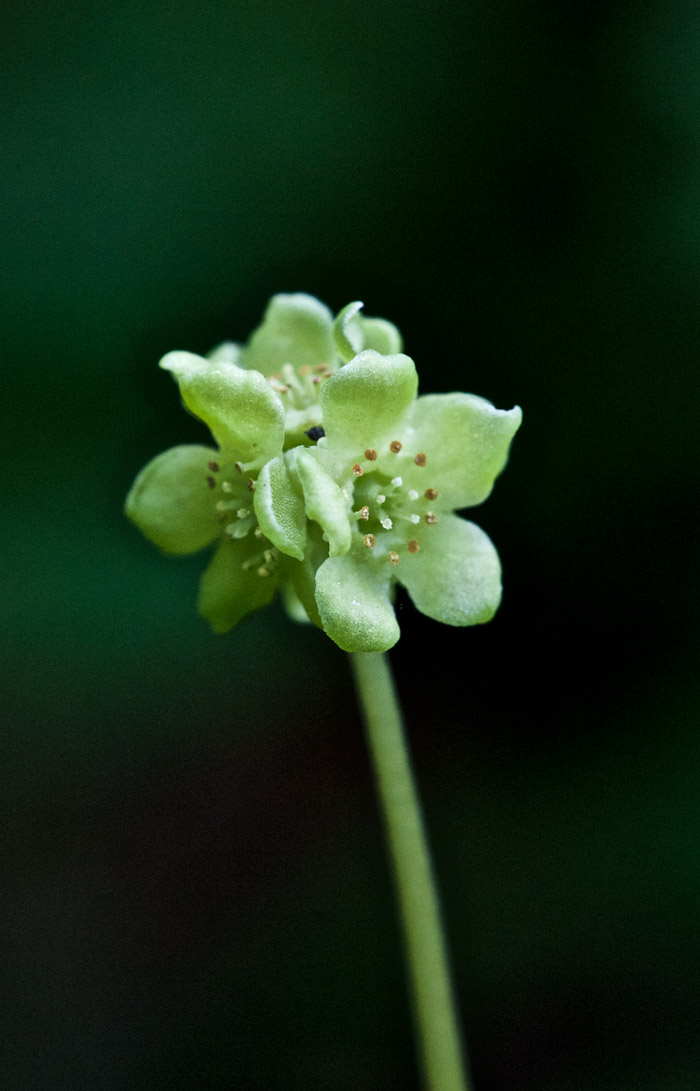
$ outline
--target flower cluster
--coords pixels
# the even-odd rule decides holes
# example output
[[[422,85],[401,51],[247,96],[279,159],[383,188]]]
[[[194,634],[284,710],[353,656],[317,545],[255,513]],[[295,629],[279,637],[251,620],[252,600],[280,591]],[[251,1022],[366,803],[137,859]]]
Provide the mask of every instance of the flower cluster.
[[[217,446],[181,445],[159,455],[140,472],[127,498],[126,512],[147,537],[168,554],[187,554],[214,544],[216,549],[200,583],[199,610],[216,632],[225,632],[280,592],[292,617],[314,621],[345,651],[384,651],[400,636],[393,605],[396,583],[404,586],[418,610],[439,621],[459,626],[488,622],[500,604],[500,565],[496,550],[484,532],[454,512],[483,502],[506,461],[510,442],[521,421],[520,408],[502,412],[475,395],[456,393],[417,397],[418,379],[413,361],[402,353],[399,330],[386,320],[364,318],[360,303],[350,304],[335,319],[325,306],[308,295],[274,296],[261,323],[244,346],[225,342],[204,358],[185,352],[170,352],[160,363],[176,377],[185,406],[208,426]]]

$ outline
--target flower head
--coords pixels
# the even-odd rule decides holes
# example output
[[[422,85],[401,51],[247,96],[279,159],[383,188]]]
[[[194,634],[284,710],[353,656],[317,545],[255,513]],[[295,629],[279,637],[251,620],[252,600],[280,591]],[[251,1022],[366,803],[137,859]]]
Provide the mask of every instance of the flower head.
[[[510,441],[521,421],[521,410],[499,411],[482,398],[460,393],[416,397],[418,381],[413,361],[401,353],[401,335],[389,321],[362,317],[359,303],[349,304],[335,320],[319,300],[302,294],[273,296],[262,323],[244,346],[225,342],[205,358],[184,352],[169,353],[160,363],[176,377],[185,406],[208,426],[218,446],[180,445],[154,458],[138,476],[127,498],[126,512],[147,537],[168,554],[188,554],[212,544],[217,547],[200,583],[199,610],[217,632],[225,632],[250,612],[270,602],[279,587],[294,617],[312,619],[345,651],[381,651],[393,646],[400,634],[393,607],[394,585],[401,583],[422,613],[451,625],[470,625],[490,620],[501,599],[500,564],[492,543],[478,527],[453,513],[484,501],[506,460]]]

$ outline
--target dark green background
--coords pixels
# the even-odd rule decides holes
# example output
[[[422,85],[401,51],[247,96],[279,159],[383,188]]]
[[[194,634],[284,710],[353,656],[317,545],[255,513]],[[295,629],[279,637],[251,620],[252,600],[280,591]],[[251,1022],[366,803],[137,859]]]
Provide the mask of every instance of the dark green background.
[[[5,1091],[218,1091],[412,1091],[418,1086],[391,894],[367,758],[343,655],[324,637],[268,610],[225,639],[212,638],[193,610],[201,559],[166,561],[121,518],[122,499],[140,466],[163,447],[204,437],[156,362],[165,351],[245,338],[274,291],[310,290],[336,309],[355,297],[401,326],[426,392],[466,388],[526,414],[508,469],[477,518],[498,544],[505,570],[505,603],[490,627],[463,631],[440,628],[400,601],[403,636],[393,655],[434,844],[478,1091],[680,1091],[700,1086],[700,687],[698,681],[698,371],[700,267],[700,11],[695,3],[620,4],[361,2],[91,3],[17,5],[2,18],[3,378],[2,847],[2,1086]]]

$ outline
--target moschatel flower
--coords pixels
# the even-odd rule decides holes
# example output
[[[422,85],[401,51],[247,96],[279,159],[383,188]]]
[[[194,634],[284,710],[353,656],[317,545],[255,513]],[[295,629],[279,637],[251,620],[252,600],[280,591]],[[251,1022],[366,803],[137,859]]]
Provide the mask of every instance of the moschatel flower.
[[[340,647],[348,651],[383,651],[393,646],[400,634],[393,607],[393,584],[403,584],[418,609],[433,619],[459,627],[490,621],[501,599],[501,572],[497,552],[485,533],[453,512],[483,502],[506,461],[510,442],[521,421],[521,410],[500,411],[480,397],[461,393],[417,397],[418,378],[412,359],[400,353],[381,354],[370,347],[359,352],[325,382],[319,397],[324,433],[313,448],[297,446],[267,463],[261,474],[258,514],[266,534],[281,551],[304,561],[308,575],[313,575],[315,607],[308,612]],[[347,327],[360,304],[353,304],[338,316],[335,333],[337,348],[347,356],[355,349]]]
[[[347,651],[384,651],[400,637],[393,606],[395,583],[403,584],[418,609],[436,620],[459,626],[485,622],[493,616],[501,596],[500,565],[495,548],[482,530],[453,513],[484,501],[506,460],[509,444],[521,421],[521,410],[499,411],[482,398],[460,393],[416,397],[418,380],[412,359],[402,354],[398,329],[382,319],[364,319],[358,302],[345,308],[335,321],[325,305],[307,295],[273,296],[262,323],[244,346],[225,342],[205,358],[184,352],[169,353],[160,363],[176,377],[185,406],[208,425],[218,447],[180,446],[160,454],[139,474],[127,498],[126,512],[144,534],[167,554],[188,554],[215,543],[216,550],[200,584],[199,610],[217,632],[227,631],[248,613],[270,602],[280,587],[291,615],[310,619]]]

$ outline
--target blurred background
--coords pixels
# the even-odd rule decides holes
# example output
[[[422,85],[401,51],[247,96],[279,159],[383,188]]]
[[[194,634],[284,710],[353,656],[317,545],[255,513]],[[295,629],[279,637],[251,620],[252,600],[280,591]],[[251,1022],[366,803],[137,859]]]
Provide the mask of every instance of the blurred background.
[[[165,447],[206,437],[156,363],[166,351],[245,339],[275,291],[311,291],[336,310],[353,298],[400,326],[426,392],[467,389],[526,414],[508,469],[475,519],[497,542],[506,574],[503,608],[487,628],[443,629],[399,600],[403,637],[392,653],[439,871],[476,1091],[673,1091],[700,1087],[700,686],[698,680],[698,359],[700,276],[700,10],[683,0],[634,4],[396,0],[357,2],[46,2],[8,7],[2,18],[3,373],[2,847],[2,1091],[139,1091],[143,1089],[417,1091],[419,1086],[389,876],[363,736],[344,655],[319,632],[295,626],[274,606],[224,638],[213,638],[193,608],[204,557],[167,561],[122,519],[122,501],[139,467]]]

